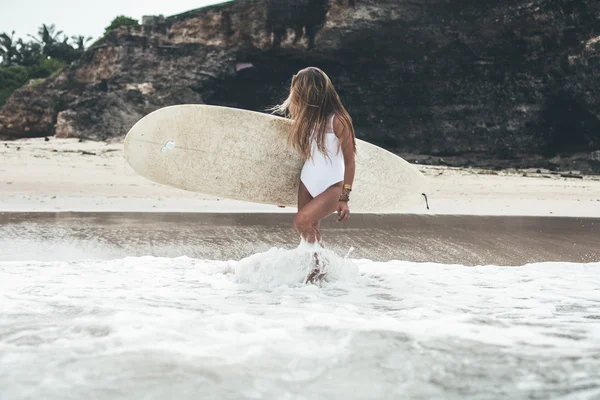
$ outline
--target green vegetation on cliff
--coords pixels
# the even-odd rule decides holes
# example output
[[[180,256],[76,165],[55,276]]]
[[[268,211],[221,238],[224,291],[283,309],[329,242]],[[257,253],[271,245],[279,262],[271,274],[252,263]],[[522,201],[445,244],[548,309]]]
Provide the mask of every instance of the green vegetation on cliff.
[[[29,66],[15,65],[0,67],[0,107],[4,104],[10,95],[17,89],[30,82],[34,83],[34,80],[47,78],[60,69],[65,65],[64,61],[52,59],[41,59],[38,64]]]
[[[87,44],[92,38],[79,35],[69,37],[61,31],[57,31],[55,26],[43,24],[39,29],[36,36],[29,35],[30,40],[26,42],[22,39],[14,40],[14,31],[10,34],[0,33],[0,107],[2,107],[13,92],[26,84],[35,84],[59,71],[65,66],[79,59],[84,52]],[[139,24],[137,20],[122,15],[115,18],[105,30],[105,35],[118,28],[139,29]]]
[[[141,28],[139,22],[135,19],[126,16],[120,15],[115,18],[108,27],[105,28],[105,35],[116,29],[120,28],[137,29]]]

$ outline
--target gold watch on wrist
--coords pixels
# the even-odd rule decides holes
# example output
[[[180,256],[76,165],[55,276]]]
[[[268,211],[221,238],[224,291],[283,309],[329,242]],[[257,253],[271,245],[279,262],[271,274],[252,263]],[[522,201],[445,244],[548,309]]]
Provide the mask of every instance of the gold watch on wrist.
[[[352,189],[352,185],[348,184],[344,184],[343,187],[343,191],[339,198],[339,201],[346,202],[350,201],[349,200],[349,193],[350,193]]]

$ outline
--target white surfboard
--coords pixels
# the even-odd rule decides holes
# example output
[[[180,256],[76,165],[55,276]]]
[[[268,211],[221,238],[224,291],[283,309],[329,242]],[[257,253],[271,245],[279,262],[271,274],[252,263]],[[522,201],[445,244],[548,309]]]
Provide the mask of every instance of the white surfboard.
[[[163,108],[149,114],[136,123],[126,136],[124,144],[126,160],[137,173],[149,180],[176,188],[225,198],[258,203],[296,207],[298,187],[303,161],[295,150],[288,148],[286,141],[290,120],[272,115],[233,108],[205,105],[178,105]],[[402,211],[421,204],[425,207],[424,193],[426,188],[426,179],[416,168],[398,156],[365,141],[357,140],[356,171],[349,205],[352,212],[381,213]]]

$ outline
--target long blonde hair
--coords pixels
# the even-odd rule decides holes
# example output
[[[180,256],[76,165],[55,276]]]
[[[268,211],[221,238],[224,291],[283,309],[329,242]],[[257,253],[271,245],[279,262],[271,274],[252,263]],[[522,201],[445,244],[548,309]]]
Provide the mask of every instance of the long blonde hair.
[[[272,110],[281,114],[293,120],[288,137],[288,143],[301,153],[305,160],[311,157],[311,146],[310,141],[313,130],[318,149],[327,156],[325,145],[325,133],[332,114],[339,118],[345,127],[351,132],[354,152],[356,149],[355,133],[351,117],[343,105],[329,77],[321,69],[314,67],[309,67],[299,71],[292,79],[289,96],[281,105],[275,106]]]

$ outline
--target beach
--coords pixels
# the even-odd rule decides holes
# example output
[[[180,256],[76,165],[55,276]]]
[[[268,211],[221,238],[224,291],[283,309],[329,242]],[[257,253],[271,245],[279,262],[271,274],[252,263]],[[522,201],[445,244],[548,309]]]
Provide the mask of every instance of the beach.
[[[550,399],[597,399],[600,394],[600,374],[598,370],[600,297],[600,178],[595,176],[562,175],[543,170],[497,171],[416,165],[430,179],[429,211],[424,206],[394,214],[353,214],[346,224],[323,220],[326,249],[320,251],[328,276],[317,286],[302,283],[312,264],[314,249],[300,244],[292,224],[294,209],[221,199],[158,185],[137,175],[124,161],[122,144],[48,138],[0,142],[0,370],[0,397],[10,399],[165,399],[389,399]]]
[[[364,0],[119,2],[30,2],[2,9],[4,33],[0,34],[0,400],[505,400],[600,400],[600,71],[599,0],[533,0],[525,2]],[[297,215],[294,192],[277,198],[277,189],[296,185],[284,176],[302,163],[283,152],[289,143],[302,150],[333,149],[342,147],[302,171],[310,193],[325,193]],[[334,212],[319,221],[323,242],[309,244],[300,237],[314,238],[311,219],[338,196],[324,188],[340,179],[352,184],[349,220],[339,223]],[[287,130],[282,121],[257,118],[271,111],[292,121],[288,144],[270,141],[269,132]],[[132,139],[127,146],[137,171],[202,193],[164,186],[141,176],[125,160],[125,133]],[[262,195],[285,206],[238,201]],[[360,139],[354,159],[350,154],[350,136]],[[209,105],[233,109],[211,110],[209,116],[199,109]],[[144,149],[156,144],[161,153],[147,154]],[[401,161],[396,155],[409,162],[427,181]]]
[[[275,206],[228,200],[159,185],[137,175],[124,160],[122,142],[110,143],[51,138],[47,140],[37,139],[0,142],[0,211],[45,211],[49,212],[64,211],[209,212],[294,212],[296,209],[282,209]],[[430,186],[428,195],[430,210],[420,207],[403,211],[423,215],[466,215],[600,217],[600,176],[566,177],[544,171],[497,171],[416,165],[429,180]]]

